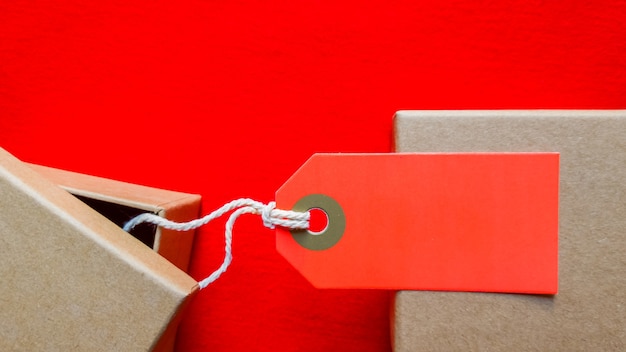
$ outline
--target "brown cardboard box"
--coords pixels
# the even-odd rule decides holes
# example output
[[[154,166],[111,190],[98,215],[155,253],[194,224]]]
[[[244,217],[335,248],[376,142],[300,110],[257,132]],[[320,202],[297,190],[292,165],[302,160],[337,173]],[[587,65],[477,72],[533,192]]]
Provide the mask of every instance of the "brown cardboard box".
[[[140,213],[149,212],[176,222],[186,222],[199,217],[201,196],[197,195],[171,191],[122,182],[33,164],[27,164],[32,168],[47,179],[60,186],[114,222],[121,227],[124,223]],[[141,225],[130,232],[136,237],[181,269],[187,272],[194,236],[194,230],[182,232],[146,225]]]
[[[0,148],[0,278],[0,351],[132,351],[163,350],[171,341],[161,338],[169,336],[186,304],[198,289],[196,281],[136,239],[68,193],[43,177]]]
[[[400,152],[521,152],[552,151],[561,153],[559,250],[559,293],[554,296],[478,293],[401,291],[396,294],[392,317],[394,351],[484,351],[488,350],[507,351],[626,351],[626,215],[626,111],[585,111],[565,110],[505,111],[399,111],[395,117],[395,151]]]

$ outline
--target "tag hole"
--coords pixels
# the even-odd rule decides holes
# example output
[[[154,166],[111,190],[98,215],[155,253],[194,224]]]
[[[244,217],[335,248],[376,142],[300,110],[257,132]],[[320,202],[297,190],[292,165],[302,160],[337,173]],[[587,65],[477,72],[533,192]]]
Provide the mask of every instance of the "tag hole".
[[[308,232],[312,235],[321,235],[328,227],[328,216],[326,212],[322,209],[318,208],[313,208],[309,210],[310,215],[309,228]]]

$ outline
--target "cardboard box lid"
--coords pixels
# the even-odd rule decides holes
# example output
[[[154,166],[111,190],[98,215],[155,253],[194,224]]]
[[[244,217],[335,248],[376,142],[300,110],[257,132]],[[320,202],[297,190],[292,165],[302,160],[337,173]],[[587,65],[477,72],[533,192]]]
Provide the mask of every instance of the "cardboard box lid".
[[[161,336],[186,302],[198,290],[196,281],[140,242],[63,190],[42,177],[0,148],[0,268],[0,350],[27,350],[144,351],[157,347]]]
[[[560,152],[559,241],[559,293],[555,296],[446,292],[404,291],[397,293],[395,303],[395,351],[518,350],[572,351],[577,350],[624,350],[626,343],[626,256],[626,110],[496,110],[492,111],[400,111],[395,116],[395,144],[397,152]]]

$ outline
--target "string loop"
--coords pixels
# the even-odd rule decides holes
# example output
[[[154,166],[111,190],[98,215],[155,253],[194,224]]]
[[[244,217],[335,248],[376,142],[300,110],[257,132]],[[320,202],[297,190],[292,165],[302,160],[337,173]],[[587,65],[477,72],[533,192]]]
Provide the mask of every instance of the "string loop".
[[[271,213],[275,208],[275,202],[269,202],[266,206],[262,208],[261,215],[263,222],[264,226],[269,228],[274,230],[275,226],[273,222],[272,223]]]
[[[198,283],[201,290],[219,278],[225,272],[232,261],[232,233],[234,224],[237,218],[244,214],[253,214],[260,215],[263,221],[264,226],[273,229],[278,226],[294,229],[309,229],[310,212],[299,212],[277,209],[275,202],[270,202],[266,204],[246,198],[241,198],[228,203],[201,218],[186,222],[180,223],[166,219],[154,214],[146,213],[137,216],[126,223],[123,228],[127,232],[131,231],[134,227],[142,223],[150,223],[163,228],[180,231],[185,231],[197,228],[207,224],[211,221],[222,216],[228,212],[233,211],[226,222],[225,229],[225,256],[223,262],[220,267],[203,280]]]

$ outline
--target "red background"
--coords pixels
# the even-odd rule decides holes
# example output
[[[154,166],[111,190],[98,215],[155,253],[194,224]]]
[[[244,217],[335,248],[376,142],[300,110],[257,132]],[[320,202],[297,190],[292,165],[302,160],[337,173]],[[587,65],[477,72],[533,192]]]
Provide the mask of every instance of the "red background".
[[[519,108],[626,108],[626,4],[622,1],[409,1],[271,1],[93,1],[41,1],[0,1],[0,146],[26,161],[158,187],[202,194],[205,212],[241,196],[269,202],[280,185],[314,152],[385,152],[390,150],[393,112],[400,109]],[[247,215],[235,226],[234,263],[226,274],[197,297],[181,327],[178,346],[179,351],[296,351],[389,351],[388,292],[314,289],[275,252],[273,233],[262,226],[259,218]],[[201,229],[193,253],[191,274],[199,280],[220,264],[223,254],[223,220]]]

